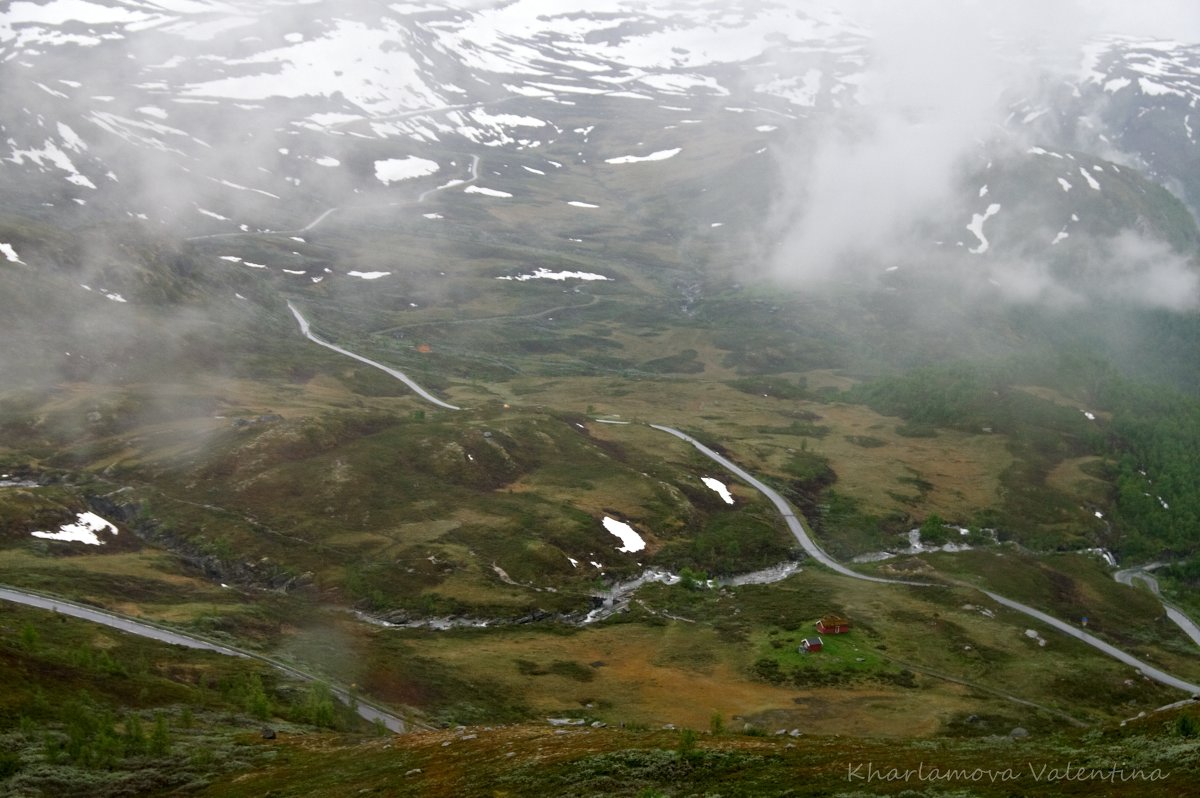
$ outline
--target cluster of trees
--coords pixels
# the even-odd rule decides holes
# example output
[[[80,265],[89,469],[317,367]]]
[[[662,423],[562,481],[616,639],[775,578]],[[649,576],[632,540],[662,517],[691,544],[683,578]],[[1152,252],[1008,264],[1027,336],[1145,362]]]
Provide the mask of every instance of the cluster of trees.
[[[1196,478],[1200,471],[1200,402],[1169,389],[1128,383],[1111,385],[1107,397],[1114,415],[1110,430],[1110,455],[1117,460],[1115,519],[1124,533],[1127,553],[1140,559],[1161,555],[1184,556],[1200,551],[1200,485]]]
[[[149,732],[141,716],[134,712],[127,713],[119,719],[109,708],[91,703],[85,696],[64,711],[65,727],[64,732],[46,732],[43,738],[43,750],[46,761],[51,764],[66,763],[85,768],[110,769],[126,759],[140,757],[164,757],[171,753],[171,735],[166,716],[156,712]]]
[[[1200,552],[1200,480],[1200,401],[1169,386],[1134,382],[1121,377],[1108,364],[1089,358],[1064,356],[1052,364],[1033,359],[981,365],[959,364],[922,368],[862,385],[851,391],[848,397],[913,424],[978,431],[983,428],[1008,436],[1012,452],[1026,462],[1025,478],[1038,483],[1037,488],[1044,491],[1044,477],[1052,467],[1066,458],[1096,455],[1115,465],[1112,506],[1108,508],[1114,536],[1104,542],[1135,561],[1161,556],[1185,556]],[[1111,413],[1111,421],[1099,423],[1087,419],[1080,408],[1039,398],[1016,386],[1037,384],[1054,388],[1064,395],[1081,397],[1080,404]],[[1029,512],[1011,513],[1015,520]]]

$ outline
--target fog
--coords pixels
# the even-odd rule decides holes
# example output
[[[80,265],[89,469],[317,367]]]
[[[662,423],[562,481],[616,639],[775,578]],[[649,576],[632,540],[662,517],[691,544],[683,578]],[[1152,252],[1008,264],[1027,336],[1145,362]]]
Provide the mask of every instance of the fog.
[[[887,268],[918,265],[929,249],[932,227],[961,229],[991,201],[971,202],[968,174],[986,184],[992,158],[1017,159],[1026,148],[1059,137],[1051,143],[1069,148],[1090,148],[1111,159],[1130,164],[1135,160],[1083,125],[1055,130],[1052,113],[1038,125],[1013,125],[1014,108],[1023,103],[1050,107],[1068,80],[1077,78],[1084,45],[1100,36],[1153,36],[1194,41],[1200,38],[1200,7],[1159,1],[1135,8],[1123,3],[945,2],[941,0],[919,0],[910,3],[862,2],[838,5],[863,21],[870,33],[866,68],[858,86],[857,99],[815,120],[800,145],[776,150],[784,177],[766,231],[766,256],[776,277],[812,290],[828,283],[870,282]],[[1196,305],[1195,265],[1157,242],[1126,232],[1093,260],[1089,272],[1096,295],[1126,296],[1145,304],[1181,310]],[[1076,304],[1090,293],[1086,286],[1065,284],[1044,257],[1008,251],[962,266],[1001,275],[1000,294],[1013,301]]]
[[[749,234],[755,254],[739,279],[770,278],[811,291],[830,284],[883,285],[890,268],[909,274],[931,264],[939,279],[953,279],[956,265],[966,275],[951,289],[964,296],[1066,307],[1119,296],[1141,306],[1181,310],[1195,307],[1195,263],[1141,228],[1105,230],[1102,236],[1077,232],[1053,250],[1060,224],[1015,229],[1040,213],[1035,198],[997,199],[993,167],[1019,161],[1033,145],[1085,151],[1140,169],[1137,157],[1103,134],[1099,108],[1078,107],[1083,120],[1059,118],[1056,104],[1079,77],[1083,47],[1100,36],[1147,36],[1200,42],[1200,7],[1184,2],[980,2],[859,0],[803,4],[792,29],[755,29],[753,18],[777,20],[797,7],[777,2],[584,2],[456,0],[440,11],[438,4],[180,2],[160,4],[14,3],[0,14],[0,90],[11,113],[3,123],[13,151],[43,148],[67,127],[87,141],[84,149],[59,148],[97,189],[64,185],[51,164],[12,203],[60,227],[144,223],[149,235],[178,244],[197,235],[226,235],[233,251],[262,231],[295,231],[337,206],[333,221],[412,216],[417,194],[449,179],[462,179],[467,152],[528,157],[507,133],[480,143],[386,128],[406,117],[445,121],[449,109],[547,93],[529,86],[560,74],[581,85],[588,75],[602,74],[610,90],[632,87],[647,74],[672,78],[695,74],[733,89],[728,104],[769,106],[775,120],[790,115],[786,137],[771,145],[773,195],[764,216]],[[835,98],[826,83],[812,108],[735,95],[756,85],[764,65],[748,55],[756,46],[797,77],[850,51],[862,61]],[[93,233],[89,245],[68,261],[78,283],[121,282],[121,243]],[[581,152],[573,167],[587,175],[571,110],[586,94],[563,93],[545,112],[558,155]],[[372,176],[376,159],[431,156],[442,166],[435,179],[386,187]],[[639,127],[638,99],[596,122],[631,138],[665,134]],[[996,203],[1002,208],[980,228],[997,244],[982,252],[966,226]],[[816,30],[844,34],[852,43],[827,48],[794,46]],[[28,262],[55,255],[18,239],[11,239]],[[0,166],[8,178],[30,164],[11,155]],[[329,254],[296,247],[309,268]],[[586,13],[612,20],[609,28],[582,25]],[[699,33],[666,39],[695,20]],[[349,29],[371,32],[373,38],[335,37]],[[1032,123],[1020,121],[1038,107],[1049,112]],[[512,73],[489,73],[479,65],[502,65]],[[460,24],[463,37],[437,38]],[[1020,235],[1043,246],[1012,246]],[[603,48],[628,38],[637,46]],[[281,248],[278,269],[293,255]],[[335,279],[320,290],[337,293]]]

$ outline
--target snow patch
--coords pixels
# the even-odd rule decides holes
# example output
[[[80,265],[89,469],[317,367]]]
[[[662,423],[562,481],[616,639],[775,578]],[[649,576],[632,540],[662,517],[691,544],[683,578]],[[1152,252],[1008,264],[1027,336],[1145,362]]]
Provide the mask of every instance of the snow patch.
[[[707,477],[703,477],[702,482],[712,490],[719,494],[726,504],[731,505],[735,503],[732,495],[725,484],[715,478]]]
[[[375,177],[385,184],[433,174],[441,168],[436,162],[414,156],[410,156],[405,158],[380,160],[375,162]]]
[[[0,243],[0,254],[3,254],[9,262],[22,263],[18,255],[12,245],[5,243]]]
[[[117,535],[118,531],[116,526],[96,514],[89,512],[77,513],[77,519],[75,523],[61,526],[57,532],[37,531],[31,532],[32,536],[44,539],[73,542],[79,542],[89,545],[103,545],[103,541],[99,539],[97,532],[109,532],[113,535]]]
[[[681,152],[682,148],[676,148],[665,150],[657,151],[645,156],[636,156],[630,155],[606,159],[605,163],[614,164],[625,164],[647,162],[665,160],[673,157]]]
[[[502,198],[510,198],[514,196],[510,193],[494,189],[470,185],[464,191],[464,193],[474,194],[478,194],[491,197]]]
[[[560,281],[571,279],[577,279],[587,281],[607,281],[611,278],[598,274],[579,271],[569,271],[553,272],[543,267],[536,269],[533,273],[513,276],[500,276],[495,279],[514,281],[526,281],[536,279],[546,279]]]
[[[979,245],[968,250],[973,254],[982,254],[988,251],[990,244],[983,232],[983,225],[989,218],[998,213],[1001,208],[1000,203],[991,203],[984,214],[974,214],[972,218],[972,222],[966,226],[968,230],[974,234],[980,241]]]
[[[625,553],[630,553],[643,550],[646,544],[643,538],[628,524],[606,516],[603,520],[603,525],[607,531],[621,539],[623,545],[616,550]]]

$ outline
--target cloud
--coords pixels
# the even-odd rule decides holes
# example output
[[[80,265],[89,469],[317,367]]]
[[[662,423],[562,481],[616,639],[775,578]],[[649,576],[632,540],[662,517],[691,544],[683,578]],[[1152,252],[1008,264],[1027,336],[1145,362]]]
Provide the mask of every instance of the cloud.
[[[1191,4],[1155,2],[1135,13],[1122,3],[1036,3],[1031,0],[981,1],[916,0],[902,4],[870,0],[838,5],[869,31],[864,72],[855,80],[855,95],[791,140],[787,151],[778,152],[784,185],[766,225],[770,270],[781,279],[810,287],[832,282],[861,282],[890,264],[910,264],[929,248],[932,228],[960,217],[969,218],[973,209],[964,205],[963,181],[970,173],[982,171],[993,157],[1005,158],[1023,151],[1034,129],[1005,124],[1016,104],[1044,102],[1078,71],[1083,45],[1096,36],[1115,32],[1130,35],[1200,35],[1200,9]],[[1187,283],[1178,263],[1157,252],[1157,266],[1138,258],[1137,276],[1107,269],[1111,278],[1130,277],[1130,299],[1174,308]],[[1074,295],[1046,264],[1010,263],[1011,271],[1004,274],[1005,293],[1020,301],[1071,302]]]
[[[807,150],[783,157],[790,185],[801,187],[782,196],[774,224],[783,231],[776,249],[776,267],[783,275],[804,281],[836,278],[850,261],[861,262],[863,257],[885,258],[902,246],[915,225],[952,198],[957,173],[966,154],[978,152],[980,142],[992,136],[1003,118],[1001,95],[1013,79],[996,46],[995,30],[974,6],[922,0],[902,6],[869,4],[869,65],[858,85],[856,103],[843,109],[819,129]]]

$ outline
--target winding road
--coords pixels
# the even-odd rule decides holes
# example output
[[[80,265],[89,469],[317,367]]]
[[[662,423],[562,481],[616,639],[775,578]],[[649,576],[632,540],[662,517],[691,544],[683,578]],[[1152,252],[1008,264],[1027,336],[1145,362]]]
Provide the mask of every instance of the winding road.
[[[299,680],[309,682],[326,682],[315,675],[269,657],[234,647],[221,644],[107,611],[75,603],[65,599],[47,596],[11,587],[0,587],[0,600],[21,604],[54,612],[110,627],[131,634],[165,643],[214,652],[224,655],[260,661]],[[345,688],[330,684],[330,690],[341,702],[354,706],[359,716],[372,723],[380,723],[394,733],[406,733],[410,727],[417,725],[355,695]]]
[[[339,210],[337,206],[325,210],[310,222],[303,227],[295,230],[274,230],[252,231],[242,230],[193,236],[185,238],[186,241],[193,241],[259,235],[297,235],[311,231],[319,225],[332,214]],[[424,203],[429,196],[446,189],[472,184],[479,178],[480,155],[472,154],[469,178],[465,180],[452,180],[447,183],[425,191],[420,194],[417,199],[417,204]]]
[[[1173,622],[1200,647],[1200,626],[1181,610],[1169,602],[1162,598],[1157,579],[1150,572],[1167,564],[1159,561],[1145,565],[1121,570],[1114,573],[1114,578],[1120,583],[1127,586],[1133,587],[1135,581],[1142,581],[1162,603],[1167,617]]]
[[[383,371],[406,385],[422,398],[435,405],[450,410],[461,410],[461,408],[438,398],[418,384],[405,373],[364,357],[320,338],[311,332],[309,323],[294,305],[289,301],[287,305],[299,324],[302,334],[311,341],[346,356],[354,359]]]
[[[471,158],[470,175],[468,179],[464,181],[454,180],[448,182],[440,186],[426,190],[418,196],[417,203],[422,205],[429,196],[446,189],[472,184],[478,179],[480,162],[480,156],[472,153]]]
[[[690,444],[703,454],[741,478],[764,494],[779,510],[789,528],[808,554],[823,565],[845,576],[867,581],[918,586],[931,586],[927,583],[884,579],[856,572],[838,563],[818,547],[786,501],[781,495],[723,456],[680,431],[663,425],[649,424],[652,428],[668,433]],[[1139,670],[1146,676],[1161,683],[1196,695],[1200,693],[1200,685],[1185,681],[1152,666],[1115,647],[1099,638],[1029,606],[976,586],[965,585],[979,590],[997,603],[1028,616],[1081,641],[1114,658]]]
[[[766,496],[778,510],[792,533],[806,552],[815,560],[830,569],[843,575],[862,580],[882,583],[921,586],[930,586],[926,583],[890,579],[866,575],[852,570],[833,559],[818,546],[786,500],[779,493],[727,458],[688,435],[671,427],[655,424],[648,424],[652,428],[672,435],[690,444],[703,454],[742,479]]]
[[[162,642],[260,661],[303,681],[318,681],[318,677],[276,660],[231,646],[227,646],[117,614],[56,598],[8,587],[0,587],[0,599],[61,613]],[[791,506],[782,495],[728,458],[678,429],[658,424],[648,424],[652,428],[683,441],[763,494],[777,509],[791,532],[808,555],[827,568],[846,577],[877,583],[929,587],[928,583],[882,578],[856,572],[832,558],[818,546]],[[982,588],[975,587],[996,603],[1027,616],[1076,639],[1121,662],[1137,669],[1148,678],[1194,695],[1200,695],[1200,686],[1176,677],[1150,665],[1093,635],[1029,606]],[[439,407],[450,410],[462,409],[436,397],[402,372],[374,361],[319,338],[311,332],[309,323],[292,303],[287,306],[296,319],[304,336],[314,343],[383,371],[406,385],[422,398]],[[369,722],[380,723],[393,732],[404,733],[414,724],[376,705],[364,701],[343,687],[331,686],[331,690],[341,701],[354,705],[358,714]],[[1157,596],[1157,581],[1147,572],[1159,563],[1118,572],[1116,579],[1129,586],[1136,579],[1143,579]],[[1169,617],[1200,645],[1200,630],[1187,616],[1164,602]]]
[[[924,587],[931,587],[929,583],[882,578],[856,572],[832,558],[818,546],[793,509],[781,494],[729,459],[680,430],[668,426],[652,423],[647,426],[682,440],[762,493],[779,511],[789,529],[808,555],[822,565],[844,576],[869,582]],[[1200,696],[1200,685],[1178,678],[1144,662],[1093,635],[1031,607],[974,585],[962,585],[977,589],[997,603],[1034,619],[1095,648],[1103,653],[1137,669],[1147,677],[1166,685]],[[455,410],[462,409],[443,402],[430,394],[401,372],[394,370],[317,338],[310,332],[308,322],[289,301],[289,307],[299,322],[303,333],[311,340],[335,351],[381,369],[401,380],[424,398],[440,406]]]
[[[1175,677],[1149,665],[1100,639],[1082,630],[1033,608],[987,590],[979,588],[987,596],[998,603],[1034,618],[1105,653],[1114,658],[1138,669],[1146,676],[1161,683],[1200,696],[1200,686]]]

